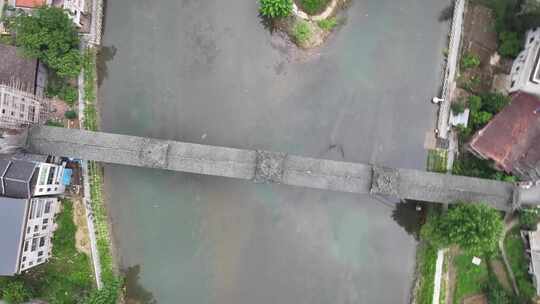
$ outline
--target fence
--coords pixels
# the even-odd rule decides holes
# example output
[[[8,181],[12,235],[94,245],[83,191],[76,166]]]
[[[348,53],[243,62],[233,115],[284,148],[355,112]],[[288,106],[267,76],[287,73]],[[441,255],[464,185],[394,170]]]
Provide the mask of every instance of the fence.
[[[448,139],[449,127],[448,123],[450,111],[450,105],[452,96],[452,92],[455,85],[457,70],[459,62],[460,44],[462,35],[465,4],[465,0],[456,0],[454,6],[454,11],[451,28],[450,35],[448,53],[446,67],[444,73],[443,85],[441,98],[443,99],[440,104],[438,123],[438,137],[444,139]]]

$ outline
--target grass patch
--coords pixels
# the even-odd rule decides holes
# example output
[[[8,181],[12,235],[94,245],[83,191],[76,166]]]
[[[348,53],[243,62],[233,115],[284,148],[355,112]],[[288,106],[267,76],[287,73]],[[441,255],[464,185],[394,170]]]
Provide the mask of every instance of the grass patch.
[[[535,296],[536,292],[531,280],[531,278],[528,272],[528,268],[529,262],[525,255],[524,245],[519,232],[519,228],[513,228],[507,235],[504,241],[505,250],[509,260],[510,266],[513,272],[521,295],[531,299]]]
[[[437,249],[426,242],[422,242],[418,247],[417,252],[417,263],[419,271],[419,281],[418,288],[416,292],[416,302],[419,304],[431,304],[433,299],[434,285],[434,279],[436,267],[437,253]]]
[[[27,272],[19,276],[12,278],[4,278],[0,280],[0,291],[11,282],[21,282],[30,297],[44,300],[50,303],[81,303],[94,288],[93,284],[94,280],[89,257],[85,254],[77,251],[75,245],[75,239],[76,227],[73,221],[73,205],[71,201],[67,200],[62,200],[63,209],[56,219],[58,226],[53,239],[53,249],[52,256],[48,262],[44,264],[31,269]]]
[[[338,24],[338,22],[336,18],[334,17],[330,17],[330,18],[318,21],[317,23],[320,28],[326,31],[329,31],[336,27]]]
[[[298,21],[294,24],[293,29],[292,35],[294,39],[296,42],[301,44],[307,42],[310,38],[311,40],[312,32],[310,25],[305,21],[302,20]]]
[[[329,0],[300,0],[300,5],[303,10],[307,13],[311,15],[314,15],[322,12],[327,7]]]
[[[447,150],[443,149],[432,149],[428,151],[427,164],[427,170],[431,172],[446,173],[447,171],[447,160],[448,154]]]
[[[461,254],[454,257],[454,263],[456,271],[456,283],[453,301],[455,304],[462,303],[462,300],[467,296],[482,293],[489,278],[488,270],[486,264],[488,259],[483,259],[481,264],[477,266],[471,263],[473,255]]]
[[[84,86],[84,99],[87,101],[95,101],[96,97],[95,83],[96,83],[96,51],[90,48],[87,48],[84,53],[83,58],[83,64]]]

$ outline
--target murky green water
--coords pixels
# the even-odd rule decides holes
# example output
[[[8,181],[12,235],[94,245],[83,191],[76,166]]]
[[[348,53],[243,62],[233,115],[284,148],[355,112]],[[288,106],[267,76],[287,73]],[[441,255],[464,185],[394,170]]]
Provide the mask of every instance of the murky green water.
[[[243,148],[267,149],[325,158],[423,168],[426,154],[423,148],[425,133],[434,127],[435,109],[428,101],[439,88],[442,57],[448,25],[437,20],[449,0],[354,0],[345,16],[346,20],[323,48],[307,53],[295,50],[280,37],[265,30],[257,18],[257,2],[253,0],[108,0],[104,44],[117,51],[105,64],[107,72],[101,88],[103,129],[113,132]],[[106,186],[120,263],[137,281],[130,284],[130,294],[149,302],[149,292],[158,303],[404,303],[408,300],[414,265],[415,241],[392,218],[393,205],[370,197],[272,185],[259,185],[228,179],[116,166],[106,166]]]

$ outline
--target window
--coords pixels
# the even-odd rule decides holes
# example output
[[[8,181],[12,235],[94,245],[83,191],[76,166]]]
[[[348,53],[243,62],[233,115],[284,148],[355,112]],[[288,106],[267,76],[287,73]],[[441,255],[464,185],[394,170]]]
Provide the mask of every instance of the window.
[[[43,225],[42,228],[42,230],[46,230],[47,229],[47,225]]]
[[[35,239],[32,239],[31,250],[31,252],[34,252],[36,250],[37,246],[37,238],[33,238]]]
[[[29,241],[25,241],[24,248],[24,252],[27,252],[28,250]]]
[[[47,184],[53,184],[54,176],[56,172],[56,167],[51,167],[49,171],[48,177],[47,180]],[[49,189],[48,191],[50,191]]]
[[[47,201],[45,205],[45,209],[44,213],[46,214],[50,213],[51,203],[51,201]],[[45,225],[45,222],[44,223]]]
[[[45,244],[45,237],[41,237],[40,240],[39,247],[43,247]]]
[[[511,83],[511,87],[512,89],[515,85],[515,81],[512,81]]]
[[[31,226],[27,227],[27,233],[30,233],[31,231],[31,227],[29,227]]]
[[[29,215],[29,219],[33,219],[34,217],[35,201],[32,201],[31,204]]]
[[[33,261],[29,262],[29,267],[32,266],[33,266],[33,262],[31,262]]]
[[[516,71],[519,71],[520,70],[520,66],[519,65],[516,69]]]
[[[47,166],[43,166],[41,167],[40,168],[39,175],[39,179],[38,183],[39,185],[43,185],[45,184],[48,173],[48,168]]]
[[[37,263],[41,263],[42,262],[42,258],[38,258],[37,261]]]
[[[22,261],[25,262],[26,260],[26,256],[23,256]]]
[[[43,255],[43,251],[39,251],[38,253],[38,257],[44,256]]]
[[[532,43],[534,41],[534,37],[531,37],[529,41],[529,43]]]
[[[37,206],[36,217],[37,218],[41,217],[42,216],[43,206],[43,202],[44,204],[43,200],[38,200]]]
[[[25,264],[22,264],[21,267],[23,270],[25,268]]]
[[[34,228],[34,232],[37,232],[39,228],[38,225],[35,225]]]
[[[47,224],[49,220],[50,219],[47,218],[43,219],[43,224]]]

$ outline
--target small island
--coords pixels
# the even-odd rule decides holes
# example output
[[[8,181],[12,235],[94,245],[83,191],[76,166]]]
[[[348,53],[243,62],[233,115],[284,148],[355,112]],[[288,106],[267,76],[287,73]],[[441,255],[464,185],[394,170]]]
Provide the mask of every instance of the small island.
[[[260,0],[260,13],[262,17],[270,21],[272,28],[285,32],[300,48],[307,49],[313,48],[322,45],[325,40],[336,26],[340,23],[336,16],[338,9],[346,4],[347,0]]]

